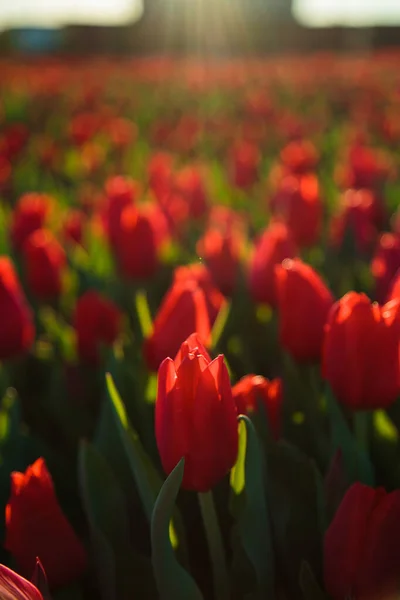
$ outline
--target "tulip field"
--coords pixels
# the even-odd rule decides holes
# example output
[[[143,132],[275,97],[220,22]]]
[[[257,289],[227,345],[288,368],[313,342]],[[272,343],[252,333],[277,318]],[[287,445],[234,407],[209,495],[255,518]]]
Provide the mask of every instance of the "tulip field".
[[[0,61],[0,599],[7,600],[390,600],[400,599],[400,94],[399,52],[392,51],[369,56],[319,55],[257,59],[37,59]]]

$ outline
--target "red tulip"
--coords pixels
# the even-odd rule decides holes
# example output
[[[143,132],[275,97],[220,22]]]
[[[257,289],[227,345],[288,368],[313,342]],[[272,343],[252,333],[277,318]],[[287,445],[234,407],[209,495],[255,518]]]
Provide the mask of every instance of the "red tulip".
[[[134,204],[137,199],[139,192],[139,185],[134,180],[120,176],[116,176],[109,179],[106,183],[106,194],[107,198],[106,207],[104,218],[111,245],[115,248],[118,242],[118,238],[120,233],[120,223],[122,211],[128,206]]]
[[[275,307],[277,301],[275,283],[275,266],[281,263],[284,259],[296,257],[297,252],[297,248],[286,226],[280,223],[276,223],[269,226],[264,232],[256,247],[250,265],[249,282],[251,295],[256,302],[269,304]]]
[[[215,285],[210,271],[207,266],[201,263],[191,264],[177,267],[174,272],[174,283],[184,283],[188,281],[194,281],[197,286],[201,288],[204,293],[210,324],[212,327],[219,313],[219,312],[226,302],[225,298],[220,291]]]
[[[329,312],[334,302],[332,294],[317,273],[308,265],[304,263],[299,259],[286,259],[283,263],[275,267],[277,299],[280,325],[280,341],[283,347],[297,362],[320,361],[325,326]]]
[[[383,488],[374,489],[356,482],[347,492],[338,509],[334,518],[325,535],[324,548],[324,576],[326,589],[333,600],[344,600],[349,597],[358,600],[387,600],[396,598],[400,583],[400,554],[399,550],[400,520],[400,490],[388,494]]]
[[[36,462],[27,469],[25,473],[15,472],[11,474],[11,495],[6,508],[6,535],[5,546],[15,559],[19,568],[24,575],[29,576],[33,573],[38,556],[44,568],[51,587],[63,586],[72,582],[82,575],[86,568],[87,558],[83,547],[60,507],[57,500],[52,480],[43,458],[39,458]]]
[[[152,334],[145,342],[144,353],[148,367],[155,371],[166,357],[175,356],[183,342],[193,331],[197,331],[199,337],[206,345],[210,342],[211,328],[204,291],[198,286],[194,280],[173,283],[163,300],[156,317]]]
[[[285,167],[293,174],[305,174],[314,170],[318,162],[318,154],[314,146],[310,141],[304,140],[292,141],[281,151],[281,160]]]
[[[13,246],[16,250],[21,250],[27,238],[35,231],[43,227],[50,213],[54,199],[44,194],[32,193],[28,193],[20,197],[17,205],[14,210],[13,214],[13,218],[11,226],[11,238]]]
[[[0,597],[4,600],[43,600],[43,597],[39,590],[31,583],[10,569],[3,565],[0,565]]]
[[[202,239],[198,241],[197,250],[198,254],[204,259],[208,267],[214,282],[221,292],[226,296],[230,296],[234,290],[238,276],[240,252],[240,241],[236,234],[228,232],[225,235],[220,229],[215,228],[208,229]]]
[[[275,195],[272,200],[271,205],[273,213],[287,225],[291,233],[295,243],[300,247],[308,247],[314,245],[318,240],[320,234],[322,222],[322,205],[319,193],[319,186],[317,178],[313,175],[306,175],[301,177],[287,176],[283,178]]]
[[[156,232],[153,222],[147,215],[133,205],[125,208],[121,214],[119,229],[120,229],[116,247],[117,260],[122,273],[126,278],[135,280],[140,279],[149,279],[155,274],[158,268],[158,254]]]
[[[333,305],[327,322],[323,347],[323,372],[338,400],[353,409],[370,409],[387,407],[395,401],[400,391],[399,346],[400,300],[394,300],[381,307],[377,304],[372,304],[364,294],[350,292]]]
[[[156,441],[165,473],[170,473],[183,456],[185,460],[185,467],[182,485],[184,489],[206,492],[213,488],[228,472],[235,463],[238,451],[238,434],[235,405],[232,395],[228,372],[222,354],[212,361],[196,335],[191,335],[182,345],[175,359],[167,358],[161,364],[158,373],[158,386],[155,416],[156,422]]]
[[[12,262],[8,257],[2,256],[0,259],[0,360],[6,360],[28,351],[34,341],[35,333],[33,322],[33,317],[29,308],[18,280]]]
[[[362,254],[369,251],[372,247],[376,238],[374,197],[372,193],[367,190],[347,190],[342,198],[340,212],[331,220],[331,241],[334,247],[341,247],[349,230],[354,239],[357,251]]]
[[[378,302],[382,303],[386,301],[393,280],[397,272],[400,268],[400,238],[391,233],[386,233],[381,236],[371,264],[371,270],[375,280],[376,292],[376,297]]]
[[[85,217],[84,213],[78,210],[70,210],[67,214],[65,218],[63,226],[64,234],[65,239],[70,242],[82,245],[83,241],[83,233],[84,229]]]
[[[112,302],[93,290],[89,290],[78,299],[76,305],[74,319],[74,325],[76,332],[78,353],[81,359],[89,363],[97,364],[100,359],[100,351],[101,345],[110,346],[114,343],[118,336],[120,329],[121,315],[119,310]]]
[[[258,172],[260,160],[260,152],[257,146],[248,142],[242,142],[241,144],[235,147],[232,153],[230,169],[233,184],[237,187],[243,189],[249,188],[256,183],[258,176]]]
[[[66,264],[66,257],[65,252],[57,240],[50,231],[43,229],[39,229],[32,233],[26,241],[24,247],[24,254],[28,284],[32,292],[39,298],[45,300],[50,300],[59,296],[62,291],[62,276],[63,270]]]
[[[170,190],[172,179],[173,158],[168,154],[164,153],[157,153],[152,156],[147,167],[148,172],[149,186],[155,195],[158,201],[161,201],[162,199]]]
[[[200,169],[194,166],[187,166],[178,172],[174,180],[174,186],[175,192],[184,197],[188,205],[189,213],[191,217],[196,219],[201,217],[206,213],[208,206],[208,202],[207,193],[204,180]]]
[[[238,383],[233,386],[232,391],[233,397],[237,408],[238,414],[250,414],[257,411],[258,406],[257,401],[261,401],[265,408],[269,426],[274,439],[280,438],[281,424],[281,412],[283,396],[282,395],[282,382],[280,379],[268,380],[261,376],[258,376],[250,374],[243,377]]]

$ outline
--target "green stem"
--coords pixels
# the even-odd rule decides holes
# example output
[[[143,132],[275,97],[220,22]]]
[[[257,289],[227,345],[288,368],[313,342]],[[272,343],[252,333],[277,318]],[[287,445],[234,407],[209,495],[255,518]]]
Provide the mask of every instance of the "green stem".
[[[357,411],[354,415],[354,431],[358,446],[360,450],[364,452],[368,455],[369,451],[369,416],[367,412],[363,411]]]
[[[229,600],[229,582],[224,547],[215,507],[212,491],[210,491],[198,494],[200,508],[204,525],[212,566],[213,570],[214,582],[215,600]]]

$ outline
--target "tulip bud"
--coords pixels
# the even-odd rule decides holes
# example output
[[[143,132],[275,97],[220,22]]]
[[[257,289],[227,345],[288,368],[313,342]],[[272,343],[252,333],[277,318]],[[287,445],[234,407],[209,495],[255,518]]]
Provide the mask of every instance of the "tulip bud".
[[[293,240],[286,226],[279,223],[274,223],[265,230],[255,249],[250,265],[249,282],[251,295],[256,302],[269,304],[275,308],[277,300],[276,298],[275,277],[275,266],[281,263],[286,258],[293,258],[297,253],[297,249]]]
[[[33,574],[37,556],[43,565],[51,587],[63,586],[76,580],[85,571],[87,564],[86,552],[58,504],[52,480],[43,458],[39,458],[36,462],[27,469],[25,473],[15,472],[11,474],[11,495],[6,508],[6,535],[5,546],[15,559],[21,572],[27,577]]]
[[[282,395],[282,382],[280,379],[268,380],[261,376],[251,375],[246,375],[237,383],[232,387],[232,393],[237,409],[238,414],[245,414],[250,415],[258,410],[258,401],[261,401],[264,406],[268,420],[268,424],[274,439],[279,439],[281,428],[281,412],[283,396]]]
[[[390,233],[384,233],[380,239],[371,264],[371,270],[375,280],[376,299],[379,303],[383,303],[387,300],[389,291],[393,280],[397,272],[400,268],[400,238]]]
[[[197,336],[192,334],[182,345],[176,359],[166,358],[161,364],[158,373],[158,386],[155,416],[156,441],[165,473],[170,473],[183,456],[185,460],[185,467],[182,485],[183,489],[206,492],[213,488],[229,471],[235,463],[238,451],[238,433],[235,404],[233,400],[229,377],[222,354],[212,361]]]
[[[326,590],[333,600],[343,600],[348,597],[363,600],[387,600],[396,598],[400,583],[399,525],[400,521],[400,490],[388,494],[383,488],[374,489],[356,482],[347,492],[338,509],[325,535],[324,546],[324,576]]]
[[[144,353],[148,367],[153,370],[157,370],[161,362],[166,358],[177,353],[181,345],[193,331],[197,331],[199,337],[206,345],[210,342],[211,328],[204,291],[193,280],[174,283],[165,296],[155,319],[151,336],[145,340]]]
[[[186,265],[177,267],[174,271],[174,283],[181,283],[189,281],[193,281],[197,286],[201,288],[204,293],[210,324],[212,328],[220,310],[227,303],[223,295],[215,285],[212,277],[210,271],[205,264],[199,263],[193,263],[195,264]]]
[[[322,203],[319,194],[319,188],[318,181],[315,175],[309,174],[301,177],[287,176],[280,182],[278,190],[272,200],[271,205],[273,213],[287,225],[291,233],[295,243],[300,247],[308,247],[314,245],[318,240],[320,234],[322,222]]]
[[[197,250],[198,254],[205,260],[211,274],[213,280],[220,291],[226,296],[230,296],[234,290],[237,280],[239,265],[239,256],[240,252],[239,241],[234,233],[227,233],[224,235],[218,228],[213,228],[208,230],[202,239],[198,241]]]
[[[100,348],[102,344],[106,346],[111,346],[117,338],[120,329],[121,315],[117,307],[109,300],[105,298],[94,290],[89,290],[77,300],[74,318],[74,325],[77,337],[77,345],[78,353],[81,359],[89,363],[97,364],[100,359]]]
[[[50,213],[53,201],[52,198],[44,194],[34,193],[27,193],[20,198],[13,212],[13,217],[11,227],[11,238],[14,249],[18,250],[22,249],[27,238],[35,231],[44,227],[46,220]]]
[[[195,219],[202,217],[206,213],[208,202],[207,193],[201,170],[194,166],[187,166],[176,174],[174,182],[174,188],[176,193],[184,197],[188,205],[190,216]]]
[[[107,230],[111,245],[115,248],[118,242],[118,238],[120,233],[120,221],[122,212],[124,208],[133,204],[137,199],[139,191],[139,186],[134,180],[120,176],[109,178],[106,184],[106,193],[107,199],[104,217],[106,230]]]
[[[286,259],[282,264],[275,267],[277,299],[280,325],[280,341],[282,345],[297,362],[320,361],[324,332],[324,328],[330,310],[334,302],[332,294],[317,273],[308,265],[304,263],[299,259]]]
[[[329,383],[338,401],[354,409],[365,409],[386,408],[396,400],[400,391],[399,346],[400,300],[394,300],[381,307],[377,304],[372,304],[364,294],[350,292],[334,304],[328,317],[323,346],[323,375]]]
[[[116,251],[118,263],[124,277],[135,280],[140,279],[149,279],[156,273],[158,266],[158,258],[156,232],[153,221],[144,213],[139,211],[134,205],[127,207],[122,211],[119,228],[120,230],[116,247]]]
[[[24,254],[28,284],[31,290],[39,299],[45,300],[49,300],[59,297],[62,291],[62,273],[66,263],[66,256],[62,247],[50,231],[43,229],[39,229],[32,233],[26,241],[24,247]]]
[[[4,256],[0,258],[0,360],[6,360],[23,353],[27,351],[33,343],[35,335],[35,331],[33,323],[33,317],[28,306],[19,282],[16,276],[12,262],[9,258]]]

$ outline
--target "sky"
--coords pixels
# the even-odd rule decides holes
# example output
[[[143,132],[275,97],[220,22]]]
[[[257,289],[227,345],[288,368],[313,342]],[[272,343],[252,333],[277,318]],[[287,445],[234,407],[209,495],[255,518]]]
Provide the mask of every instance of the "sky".
[[[52,26],[61,26],[68,23],[122,24],[140,16],[141,10],[141,0],[0,0],[0,29],[11,26],[27,26],[31,25]],[[359,25],[400,23],[400,0],[293,0],[295,16],[302,22],[308,25],[315,26],[338,24]]]

